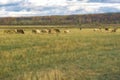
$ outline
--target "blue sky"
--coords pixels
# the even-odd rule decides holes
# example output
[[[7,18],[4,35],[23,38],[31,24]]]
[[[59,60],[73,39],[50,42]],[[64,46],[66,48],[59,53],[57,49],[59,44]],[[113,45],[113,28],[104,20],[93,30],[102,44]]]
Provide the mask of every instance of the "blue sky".
[[[12,17],[29,16],[38,16],[55,15],[63,15],[80,14],[88,14],[101,13],[116,12],[120,12],[120,0],[0,0],[0,17]]]

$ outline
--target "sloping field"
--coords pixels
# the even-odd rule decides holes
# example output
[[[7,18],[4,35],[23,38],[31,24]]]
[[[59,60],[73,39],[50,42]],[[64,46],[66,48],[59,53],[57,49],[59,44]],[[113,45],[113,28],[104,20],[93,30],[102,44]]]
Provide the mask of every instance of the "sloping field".
[[[93,29],[83,29],[81,30],[76,28],[72,29],[68,29],[72,32],[68,33],[63,33],[64,29],[60,29],[62,32],[58,34],[49,34],[45,33],[37,34],[33,34],[29,28],[29,30],[25,30],[25,34],[10,34],[4,33],[4,30],[0,29],[0,80],[119,80],[120,78],[120,29],[116,32],[109,32],[102,30],[102,32],[100,31],[93,31]]]

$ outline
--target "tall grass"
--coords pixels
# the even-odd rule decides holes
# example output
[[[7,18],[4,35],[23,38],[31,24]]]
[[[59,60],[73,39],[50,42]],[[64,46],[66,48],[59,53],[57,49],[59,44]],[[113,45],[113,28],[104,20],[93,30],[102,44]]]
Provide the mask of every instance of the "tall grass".
[[[39,34],[32,34],[31,30],[25,30],[25,34],[24,35],[18,34],[5,34],[1,29],[0,36],[0,80],[116,80],[120,79],[120,36],[120,30],[114,33],[106,32],[95,32],[94,33],[92,29],[84,29],[80,31],[79,29],[71,29],[70,28],[71,32],[67,34],[65,34],[62,32],[59,34],[47,34],[43,33]],[[65,29],[60,29],[63,31]]]

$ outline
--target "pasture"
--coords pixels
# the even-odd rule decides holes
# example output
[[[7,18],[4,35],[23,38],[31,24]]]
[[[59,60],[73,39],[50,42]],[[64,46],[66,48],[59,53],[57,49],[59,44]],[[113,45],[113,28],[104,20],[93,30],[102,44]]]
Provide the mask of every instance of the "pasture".
[[[32,33],[32,29],[25,29],[25,34],[10,34],[4,33],[3,29],[0,29],[0,80],[119,80],[120,78],[120,29],[116,30],[118,31],[113,33],[104,31],[100,32],[101,31],[93,31],[93,29],[83,29],[81,30],[77,28],[69,28],[70,32],[66,34],[63,32],[66,28],[60,28],[61,32],[57,34],[46,34],[48,33],[34,34]]]

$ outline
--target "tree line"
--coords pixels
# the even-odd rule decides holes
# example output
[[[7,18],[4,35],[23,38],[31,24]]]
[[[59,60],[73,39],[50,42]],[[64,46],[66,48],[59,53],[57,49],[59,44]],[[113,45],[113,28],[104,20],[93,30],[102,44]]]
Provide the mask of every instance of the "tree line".
[[[95,14],[79,15],[71,15],[57,16],[58,15],[54,16],[43,16],[27,17],[6,17],[0,18],[0,25],[75,25],[90,24],[120,24],[120,13],[108,13],[104,14]]]

